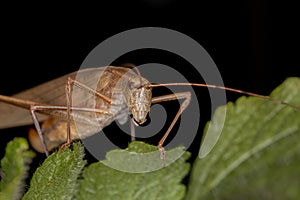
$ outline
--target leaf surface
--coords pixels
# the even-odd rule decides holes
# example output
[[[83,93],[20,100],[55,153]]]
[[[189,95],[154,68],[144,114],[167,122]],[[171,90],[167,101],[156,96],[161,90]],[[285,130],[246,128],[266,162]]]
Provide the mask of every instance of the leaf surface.
[[[46,200],[61,199],[71,199],[75,193],[77,189],[77,179],[83,168],[86,163],[83,159],[84,155],[84,151],[83,146],[79,143],[74,143],[72,146],[73,149],[69,148],[51,154],[36,171],[33,176],[30,183],[30,187],[28,191],[22,199],[42,199]]]
[[[25,179],[28,175],[29,165],[35,155],[32,151],[29,150],[29,146],[27,142],[24,138],[15,138],[14,140],[10,141],[7,145],[4,158],[1,161],[1,175],[2,179],[0,183],[0,200],[4,200],[11,199],[9,200],[19,199],[22,195],[25,189]]]
[[[253,97],[240,97],[235,104],[229,103],[225,106],[219,107],[215,113],[212,122],[208,123],[205,130],[208,130],[208,126],[216,126],[209,130],[218,130],[218,122],[226,108],[226,117],[224,126],[220,137],[217,143],[209,154],[202,159],[198,158],[193,167],[188,193],[186,199],[190,200],[209,199],[299,199],[300,193],[300,111],[285,105],[280,105]],[[290,78],[272,92],[271,97],[275,99],[279,99],[296,106],[300,106],[300,80],[297,78]],[[204,135],[213,134],[217,134],[212,132],[208,132]]]
[[[107,154],[107,160],[92,164],[83,171],[83,180],[80,180],[79,192],[76,194],[77,199],[103,199],[107,200],[111,199],[130,200],[138,200],[149,199],[153,200],[158,199],[173,200],[182,199],[185,194],[185,186],[181,182],[188,172],[189,170],[189,165],[186,161],[190,155],[187,151],[183,153],[183,148],[179,147],[166,152],[167,166],[160,169],[152,168],[146,164],[157,166],[162,166],[163,162],[160,158],[160,154],[155,153],[157,151],[157,147],[140,142],[132,142],[126,150],[113,150]],[[133,166],[133,172],[126,171]],[[142,173],[137,173],[136,169],[144,172]],[[152,155],[153,150],[157,158]],[[112,168],[116,166],[119,170]],[[171,163],[167,160],[174,160]],[[120,169],[125,169],[125,171],[120,171]],[[178,155],[184,154],[178,158]]]

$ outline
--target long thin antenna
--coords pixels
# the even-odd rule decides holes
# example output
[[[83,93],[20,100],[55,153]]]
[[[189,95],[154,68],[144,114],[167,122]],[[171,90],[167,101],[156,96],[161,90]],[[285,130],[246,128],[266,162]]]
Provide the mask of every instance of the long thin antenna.
[[[145,86],[147,87],[151,87],[151,88],[155,87],[168,86],[191,86],[202,87],[211,88],[220,89],[224,90],[238,93],[256,97],[270,101],[277,104],[280,104],[288,106],[300,111],[300,107],[288,103],[280,100],[271,98],[271,97],[254,93],[246,91],[236,89],[223,86],[212,85],[208,84],[192,83],[166,83],[162,84],[152,84]]]

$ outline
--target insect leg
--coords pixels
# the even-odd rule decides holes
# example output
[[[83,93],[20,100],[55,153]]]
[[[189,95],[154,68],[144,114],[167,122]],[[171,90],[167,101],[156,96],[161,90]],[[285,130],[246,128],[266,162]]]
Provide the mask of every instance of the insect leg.
[[[164,161],[165,164],[165,150],[163,146],[164,143],[170,132],[179,118],[179,117],[189,104],[191,99],[191,93],[189,92],[179,92],[181,93],[177,93],[166,95],[155,97],[152,98],[152,104],[161,102],[175,100],[184,99],[184,100],[174,118],[172,122],[164,135],[161,139],[158,144],[158,147],[161,153],[161,157]]]
[[[131,137],[131,141],[135,141],[135,125],[133,119],[130,119],[130,128],[131,132],[130,133]]]
[[[67,107],[67,140],[60,148],[62,149],[66,147],[70,146],[71,142],[71,130],[70,126],[71,128],[70,122],[71,124],[71,108],[70,110],[71,104],[70,106],[71,102],[71,87],[72,79],[70,78],[68,78],[65,90],[66,95]]]
[[[67,120],[68,118],[68,113],[67,115],[68,109],[71,111],[89,112],[93,112],[106,115],[110,115],[110,114],[107,110],[90,108],[79,107],[57,106],[50,105],[44,104],[39,104],[35,103],[35,104],[30,105],[30,112],[39,137],[42,144],[42,147],[47,156],[49,155],[48,152],[47,146],[40,126],[36,115],[36,112],[49,115],[50,116],[55,117],[62,120]],[[98,122],[94,122],[88,118],[83,115],[77,114],[72,114],[73,119],[75,119],[82,123],[94,125],[94,123]],[[70,136],[70,140],[68,144],[68,141],[59,148],[61,149],[67,147],[71,142],[72,138]]]
[[[34,124],[38,134],[43,147],[43,149],[47,157],[49,156],[49,153],[46,146],[43,135],[41,129],[41,128],[39,124],[38,120],[35,113],[36,110],[34,105],[31,105],[30,107],[30,111]]]
[[[91,94],[95,94],[96,95],[100,98],[107,102],[107,103],[111,103],[111,99],[102,94],[95,90],[82,83],[75,80],[70,77],[69,76],[67,83],[67,87],[69,87],[69,91],[70,89],[69,93],[71,92],[71,88],[70,90],[72,84],[77,87],[85,90],[91,93]],[[68,91],[68,90],[66,91],[67,93]]]
[[[85,90],[90,93],[93,94],[97,95],[100,98],[106,102],[110,104],[112,103],[111,98],[108,97],[91,88],[84,84],[78,81],[73,79],[70,77],[68,77],[68,78],[65,90],[66,94],[67,106],[67,142],[60,147],[62,148],[66,147],[70,145],[72,139],[71,138],[70,126],[71,116],[71,109],[70,111],[71,103],[71,97],[72,99],[71,90],[71,86],[73,85],[81,89]]]

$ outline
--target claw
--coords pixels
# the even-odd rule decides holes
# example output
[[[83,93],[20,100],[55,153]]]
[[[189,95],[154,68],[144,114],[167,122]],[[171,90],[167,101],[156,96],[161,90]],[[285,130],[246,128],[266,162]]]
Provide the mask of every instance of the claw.
[[[166,167],[166,160],[165,155],[165,151],[164,147],[160,146],[158,147],[160,152],[160,157],[163,161],[163,166]]]
[[[63,144],[59,147],[59,151],[60,151],[66,148],[70,147],[71,143],[72,142],[67,142]]]

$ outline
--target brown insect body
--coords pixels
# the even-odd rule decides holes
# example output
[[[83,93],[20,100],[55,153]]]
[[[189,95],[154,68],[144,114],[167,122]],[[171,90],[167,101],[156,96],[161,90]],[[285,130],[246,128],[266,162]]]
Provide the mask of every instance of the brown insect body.
[[[82,139],[90,136],[100,131],[117,119],[122,124],[126,122],[129,114],[131,114],[137,124],[145,123],[147,114],[150,110],[152,94],[150,88],[143,87],[150,84],[148,80],[135,73],[132,69],[125,67],[117,67],[109,66],[107,67],[85,69],[81,71],[64,76],[64,84],[58,84],[58,79],[47,83],[14,96],[18,98],[35,100],[27,103],[33,105],[54,104],[64,106],[66,105],[65,85],[68,76],[91,89],[94,88],[97,93],[103,95],[100,97],[91,91],[79,86],[73,85],[71,93],[72,103],[71,107],[97,109],[103,111],[103,113],[97,112],[87,112],[80,110],[72,110],[70,126],[72,139]],[[45,109],[36,111],[39,113],[48,115],[48,119],[45,120],[45,116],[41,115],[38,118],[43,120],[44,122],[41,128],[43,133],[45,143],[48,150],[55,148],[66,141],[67,114],[65,110]],[[34,148],[39,152],[43,152],[43,146],[35,130],[31,129],[29,133],[29,138]],[[19,115],[16,110],[12,113],[6,113],[7,115],[24,116],[23,111],[19,109]],[[7,119],[12,117],[5,118],[10,123],[1,123],[0,128],[13,126],[12,122]],[[10,97],[0,96],[0,101],[4,101],[11,104],[16,105],[14,102],[4,100]],[[40,95],[40,93],[50,95],[44,99],[38,98],[34,99]],[[31,118],[19,125],[33,124]],[[47,93],[43,90],[49,86],[54,89]],[[3,105],[0,109],[5,110]],[[29,114],[27,110],[27,118]],[[40,102],[42,100],[46,101]]]

